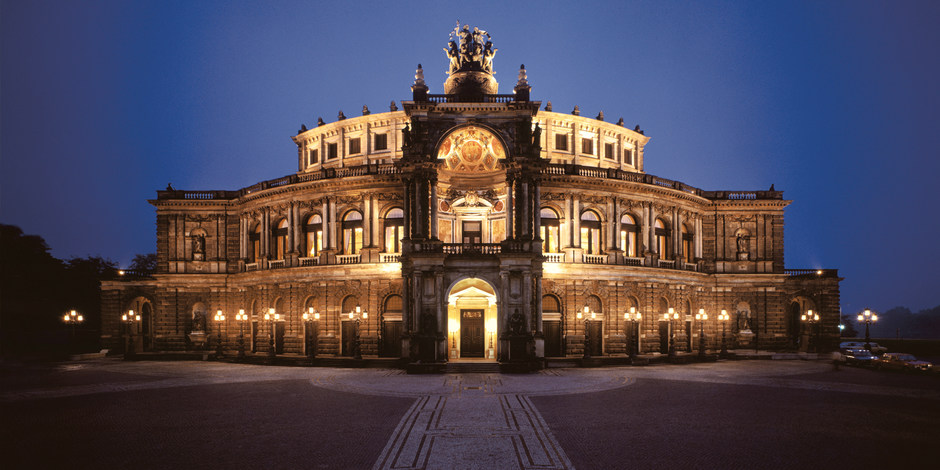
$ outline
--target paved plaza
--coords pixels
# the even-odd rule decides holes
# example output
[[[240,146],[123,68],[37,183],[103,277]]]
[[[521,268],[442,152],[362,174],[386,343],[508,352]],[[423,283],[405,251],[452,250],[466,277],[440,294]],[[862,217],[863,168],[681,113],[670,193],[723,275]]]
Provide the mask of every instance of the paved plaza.
[[[4,468],[352,468],[356,469],[767,468],[936,468],[940,438],[940,379],[849,368],[833,369],[831,363],[811,361],[735,361],[701,364],[589,369],[550,369],[534,374],[480,374],[406,375],[401,370],[282,367],[206,362],[124,362],[114,358],[42,366],[3,366],[0,408]]]

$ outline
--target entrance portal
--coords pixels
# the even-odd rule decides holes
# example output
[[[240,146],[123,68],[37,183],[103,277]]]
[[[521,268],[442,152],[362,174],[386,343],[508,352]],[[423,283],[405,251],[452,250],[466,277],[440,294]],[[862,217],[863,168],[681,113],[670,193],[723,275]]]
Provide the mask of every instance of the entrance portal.
[[[453,287],[448,298],[448,329],[450,336],[448,340],[449,351],[448,356],[451,360],[469,358],[482,358],[496,360],[497,308],[495,291],[489,283],[479,278],[468,278],[457,282]]]
[[[460,357],[484,357],[484,319],[483,321],[484,310],[474,309],[461,309],[460,334],[460,345],[461,343]]]

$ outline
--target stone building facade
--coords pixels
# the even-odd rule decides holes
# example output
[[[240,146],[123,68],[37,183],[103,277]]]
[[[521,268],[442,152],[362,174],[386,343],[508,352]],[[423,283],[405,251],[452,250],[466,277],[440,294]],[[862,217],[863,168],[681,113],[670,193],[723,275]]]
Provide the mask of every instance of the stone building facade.
[[[549,102],[532,101],[524,66],[512,93],[500,94],[492,72],[493,46],[486,32],[464,28],[450,42],[450,73],[441,95],[430,94],[419,65],[412,88],[412,101],[392,102],[389,111],[346,118],[300,130],[292,139],[297,147],[297,173],[237,190],[163,190],[155,198],[158,266],[155,273],[131,273],[103,285],[102,342],[118,348],[131,327],[139,350],[167,351],[206,348],[206,339],[220,336],[231,351],[242,332],[249,352],[286,354],[315,353],[319,356],[399,357],[411,362],[439,363],[471,357],[503,362],[539,363],[543,358],[667,353],[720,348],[723,330],[729,347],[793,350],[834,344],[838,335],[840,278],[835,270],[788,270],[784,268],[784,211],[789,202],[780,191],[710,191],[645,173],[645,132],[605,121],[602,113],[593,118],[553,111]],[[125,326],[120,317],[130,309],[142,316],[139,323]],[[810,326],[800,320],[808,309],[820,314],[819,322]],[[730,319],[717,320],[723,309]],[[227,319],[213,320],[219,310]],[[695,319],[702,310],[709,319]]]

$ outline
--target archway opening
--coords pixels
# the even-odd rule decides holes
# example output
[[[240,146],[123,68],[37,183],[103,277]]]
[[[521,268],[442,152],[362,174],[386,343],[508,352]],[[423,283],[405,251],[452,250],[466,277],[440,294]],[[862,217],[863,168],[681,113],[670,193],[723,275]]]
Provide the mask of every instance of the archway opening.
[[[498,353],[497,332],[498,328],[497,313],[497,300],[495,289],[487,281],[477,278],[468,278],[458,282],[451,288],[448,298],[448,357],[452,360],[462,359],[495,361]]]

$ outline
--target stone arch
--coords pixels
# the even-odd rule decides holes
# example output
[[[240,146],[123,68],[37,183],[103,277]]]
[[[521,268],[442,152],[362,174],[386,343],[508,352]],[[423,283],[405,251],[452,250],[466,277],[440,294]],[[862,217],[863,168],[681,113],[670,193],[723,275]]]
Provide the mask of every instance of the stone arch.
[[[817,310],[817,304],[812,295],[804,291],[802,291],[792,296],[786,306],[786,323],[787,339],[791,346],[795,346],[800,345],[803,328],[801,317],[808,310]]]

